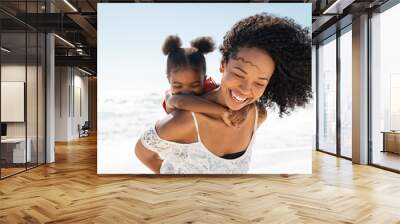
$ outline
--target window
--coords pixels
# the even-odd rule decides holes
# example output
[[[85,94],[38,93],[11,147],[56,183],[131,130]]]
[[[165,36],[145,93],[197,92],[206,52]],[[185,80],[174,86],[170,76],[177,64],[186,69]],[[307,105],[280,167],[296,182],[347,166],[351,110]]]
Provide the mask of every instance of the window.
[[[318,52],[318,109],[318,149],[324,151],[332,153],[336,153],[336,83],[336,36],[333,36],[324,43],[319,45]]]
[[[33,28],[28,27],[5,14],[0,11],[0,16],[3,21],[0,25],[0,38],[1,52],[0,63],[1,99],[9,99],[1,101],[0,108],[1,114],[6,114],[1,119],[2,127],[6,128],[0,147],[0,178],[4,178],[41,164],[45,163],[45,60],[46,56],[45,47],[45,34]],[[32,2],[18,2],[18,13],[42,13],[43,9],[44,1],[36,1]],[[1,2],[0,6],[11,5],[16,5],[12,2]],[[19,99],[23,103],[17,104],[20,101],[10,102],[12,97]],[[19,113],[14,109],[10,109],[11,106],[18,109]]]
[[[340,123],[341,121],[340,128],[340,151],[341,156],[352,158],[352,38],[351,25],[343,30],[340,39]]]
[[[372,153],[371,155],[373,164],[397,170],[400,170],[400,132],[395,132],[400,130],[400,64],[398,60],[398,52],[400,52],[400,33],[396,31],[393,27],[397,27],[400,20],[400,5],[397,5],[379,14],[375,14],[371,19],[371,27],[372,31],[371,44],[371,100],[370,98],[371,109],[370,114],[372,123],[371,126]]]

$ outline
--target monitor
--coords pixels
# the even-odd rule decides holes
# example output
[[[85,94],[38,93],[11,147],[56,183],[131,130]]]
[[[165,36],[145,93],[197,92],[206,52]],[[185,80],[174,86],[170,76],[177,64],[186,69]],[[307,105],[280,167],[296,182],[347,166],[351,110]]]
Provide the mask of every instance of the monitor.
[[[1,123],[1,136],[7,136],[7,124],[5,123]]]

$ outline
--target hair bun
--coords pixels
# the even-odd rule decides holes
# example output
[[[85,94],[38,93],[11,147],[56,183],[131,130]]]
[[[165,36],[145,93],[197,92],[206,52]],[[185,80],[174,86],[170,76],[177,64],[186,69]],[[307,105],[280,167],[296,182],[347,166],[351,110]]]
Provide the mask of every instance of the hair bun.
[[[169,55],[168,54],[181,48],[182,44],[181,40],[180,39],[177,35],[169,35],[164,42],[163,47],[162,45],[162,50],[165,55]]]
[[[213,37],[200,37],[191,41],[191,46],[198,49],[201,53],[206,54],[213,51],[215,48],[215,44],[212,38]]]

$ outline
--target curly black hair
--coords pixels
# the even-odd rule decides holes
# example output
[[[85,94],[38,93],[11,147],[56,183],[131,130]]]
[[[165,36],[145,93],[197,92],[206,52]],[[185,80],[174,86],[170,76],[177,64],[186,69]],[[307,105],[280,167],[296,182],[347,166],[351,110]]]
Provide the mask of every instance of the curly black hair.
[[[182,48],[182,43],[179,37],[175,35],[169,35],[166,39],[162,47],[163,53],[168,56],[167,59],[167,76],[169,76],[171,72],[175,72],[181,69],[189,68],[198,71],[203,75],[206,73],[206,62],[204,54],[211,52],[215,49],[215,43],[211,37],[200,37],[195,39],[191,41],[191,47],[187,48]]]
[[[305,106],[312,97],[311,76],[311,38],[308,29],[302,27],[289,18],[281,18],[266,13],[262,13],[245,18],[236,23],[224,36],[224,40],[220,48],[223,57],[222,61],[226,63],[237,54],[241,48],[257,48],[263,50],[272,57],[275,63],[275,69],[266,89],[257,103],[265,108],[268,107],[273,108],[275,104],[279,109],[279,115],[288,114],[295,109],[296,106]]]

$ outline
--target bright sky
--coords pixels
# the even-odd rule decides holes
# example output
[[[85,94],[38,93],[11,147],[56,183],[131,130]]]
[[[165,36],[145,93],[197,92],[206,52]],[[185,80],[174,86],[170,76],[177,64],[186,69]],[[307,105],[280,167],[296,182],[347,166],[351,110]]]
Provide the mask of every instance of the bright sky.
[[[183,43],[183,47],[189,47],[189,42],[199,36],[212,36],[218,47],[222,42],[223,36],[236,22],[245,17],[264,12],[271,13],[277,16],[291,18],[304,27],[311,27],[311,3],[244,3],[198,4],[190,3],[168,4],[140,3],[142,4],[100,3],[98,7],[98,79],[99,91],[101,95],[119,92],[134,92],[148,90],[160,91],[169,88],[165,73],[166,58],[161,51],[161,46],[168,35],[173,34],[178,34]],[[221,56],[218,50],[206,55],[207,65],[207,73],[219,83],[220,77],[218,69]]]

